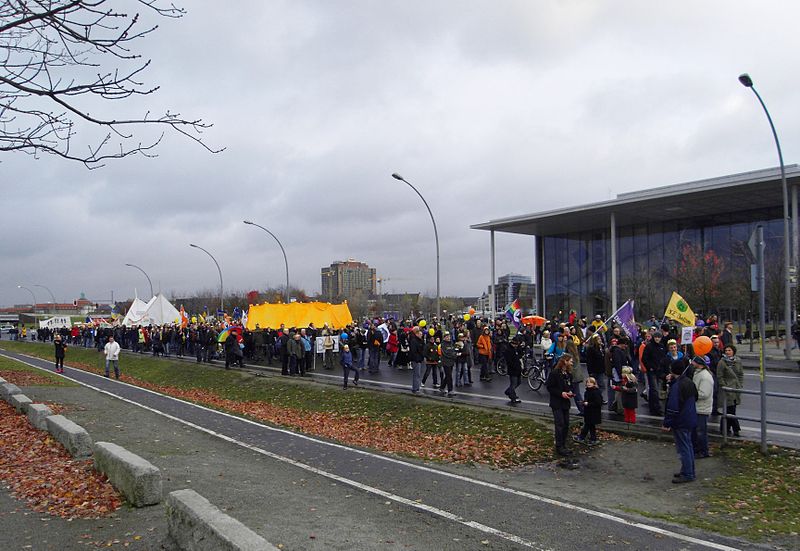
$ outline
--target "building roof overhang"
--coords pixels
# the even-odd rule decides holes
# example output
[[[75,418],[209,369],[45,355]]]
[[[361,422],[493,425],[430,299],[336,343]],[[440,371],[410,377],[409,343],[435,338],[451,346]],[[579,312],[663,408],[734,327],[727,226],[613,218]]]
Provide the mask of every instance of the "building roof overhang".
[[[692,218],[702,218],[724,213],[780,207],[783,203],[780,167],[755,171],[619,194],[616,199],[594,203],[499,219],[469,226],[471,229],[488,230],[526,235],[549,236],[578,231],[588,231],[609,228],[610,216],[614,213],[617,226]],[[784,167],[788,186],[800,185],[800,166],[793,164]]]

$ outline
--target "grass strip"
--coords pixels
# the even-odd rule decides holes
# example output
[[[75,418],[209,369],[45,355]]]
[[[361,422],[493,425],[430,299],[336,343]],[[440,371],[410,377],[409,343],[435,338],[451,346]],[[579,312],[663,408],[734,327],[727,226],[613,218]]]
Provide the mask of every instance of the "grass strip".
[[[20,387],[31,386],[76,386],[75,384],[56,375],[48,373],[7,358],[0,357],[0,376],[7,381]]]

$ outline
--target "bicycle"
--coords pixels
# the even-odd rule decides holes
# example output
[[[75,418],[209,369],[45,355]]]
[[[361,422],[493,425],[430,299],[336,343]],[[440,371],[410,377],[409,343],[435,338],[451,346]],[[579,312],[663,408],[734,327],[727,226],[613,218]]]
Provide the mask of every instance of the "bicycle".
[[[530,362],[526,375],[530,389],[538,392],[542,385],[546,383],[545,368],[552,360],[553,355],[546,354],[540,359],[533,358],[532,353],[530,358],[526,357],[526,363]]]

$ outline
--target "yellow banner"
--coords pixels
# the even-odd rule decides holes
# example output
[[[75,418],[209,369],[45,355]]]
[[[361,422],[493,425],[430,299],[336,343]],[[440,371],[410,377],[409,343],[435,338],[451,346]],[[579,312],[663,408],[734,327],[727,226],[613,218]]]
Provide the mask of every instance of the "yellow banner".
[[[671,298],[665,312],[664,317],[674,320],[684,326],[695,326],[696,316],[688,304],[680,295],[673,291]]]

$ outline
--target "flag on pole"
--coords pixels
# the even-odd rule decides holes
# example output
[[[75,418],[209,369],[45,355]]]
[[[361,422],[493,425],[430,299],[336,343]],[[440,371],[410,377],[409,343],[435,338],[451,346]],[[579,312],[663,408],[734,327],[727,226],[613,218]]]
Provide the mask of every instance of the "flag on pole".
[[[181,328],[184,328],[188,326],[189,320],[189,319],[184,309],[185,308],[182,304],[179,311],[180,315],[180,324]]]
[[[603,323],[595,329],[598,332],[605,331],[611,323],[617,323],[626,335],[633,340],[638,331],[634,317],[634,305],[635,303],[633,299],[629,299]]]
[[[521,309],[518,298],[513,301],[506,308],[506,318],[512,321],[516,328],[519,328],[521,321]]]
[[[696,316],[686,301],[680,295],[673,291],[671,298],[666,308],[664,317],[678,322],[684,326],[694,326],[696,321]]]

